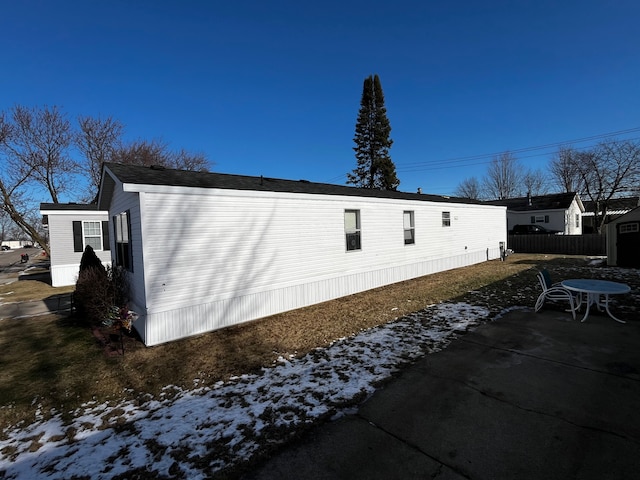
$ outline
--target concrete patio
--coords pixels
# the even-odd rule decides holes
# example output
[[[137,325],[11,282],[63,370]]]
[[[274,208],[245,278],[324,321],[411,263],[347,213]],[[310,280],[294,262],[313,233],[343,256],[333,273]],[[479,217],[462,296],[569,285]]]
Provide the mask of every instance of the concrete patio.
[[[316,428],[292,442],[242,478],[247,480],[286,479],[588,479],[627,479],[640,477],[640,319],[625,317],[627,324],[619,324],[602,314],[592,313],[587,322],[572,321],[570,314],[557,310],[544,310],[537,314],[522,310],[514,311],[459,338],[443,351],[426,356],[380,389],[354,414]]]

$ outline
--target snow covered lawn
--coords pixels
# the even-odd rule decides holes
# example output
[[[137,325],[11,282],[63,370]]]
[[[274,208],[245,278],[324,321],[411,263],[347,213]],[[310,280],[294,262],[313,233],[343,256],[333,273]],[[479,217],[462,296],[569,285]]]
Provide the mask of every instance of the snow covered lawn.
[[[320,420],[337,417],[354,408],[403,365],[417,358],[445,347],[455,335],[488,320],[490,310],[465,303],[443,303],[384,325],[335,342],[327,348],[314,350],[302,358],[280,358],[276,367],[264,369],[260,375],[245,375],[207,387],[199,387],[197,378],[189,391],[169,386],[161,397],[139,402],[126,402],[115,405],[88,403],[72,413],[72,422],[64,423],[57,412],[48,420],[40,419],[30,425],[18,425],[2,432],[0,444],[0,477],[11,479],[111,478],[143,471],[156,477],[203,479],[245,460],[269,444],[282,442],[297,430]]]

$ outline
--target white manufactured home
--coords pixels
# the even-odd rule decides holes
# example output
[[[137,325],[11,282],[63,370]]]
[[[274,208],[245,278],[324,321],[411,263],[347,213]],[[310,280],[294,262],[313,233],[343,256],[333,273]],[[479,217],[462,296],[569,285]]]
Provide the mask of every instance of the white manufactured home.
[[[499,258],[506,239],[506,208],[439,196],[375,190],[290,180],[173,170],[161,168],[105,164],[99,198],[99,209],[108,210],[113,227],[111,238],[113,261],[130,271],[131,308],[141,315],[134,325],[146,345],[153,345],[206,332],[436,272]]]
[[[96,204],[54,203],[41,203],[40,212],[43,217],[43,224],[47,226],[49,239],[50,255],[50,267],[52,286],[57,287],[74,285],[77,280],[81,258],[86,246],[91,246],[105,267],[111,264],[111,257],[109,236],[108,211],[98,211]]]

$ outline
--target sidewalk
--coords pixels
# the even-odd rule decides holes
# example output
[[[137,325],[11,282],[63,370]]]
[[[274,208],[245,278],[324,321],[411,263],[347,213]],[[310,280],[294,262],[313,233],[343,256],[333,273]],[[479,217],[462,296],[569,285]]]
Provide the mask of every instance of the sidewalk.
[[[68,313],[71,311],[71,294],[60,294],[48,298],[44,300],[37,300],[25,302],[20,302],[0,304],[0,320],[7,319],[27,317],[31,317],[59,312]]]
[[[426,356],[389,383],[383,386],[354,414],[321,426],[294,440],[243,478],[247,480],[296,479],[516,479],[637,479],[640,471],[640,320],[631,320],[622,326],[605,316],[594,314],[584,323],[569,321],[563,312],[544,310],[540,313],[516,311],[459,338],[443,351]]]
[[[23,302],[12,302],[2,303],[2,299],[0,299],[0,320],[5,319],[37,316],[47,314],[59,312],[70,312],[71,306],[71,293],[53,295],[45,300],[38,300]],[[40,255],[34,256],[25,264],[16,262],[6,267],[0,279],[2,279],[8,284],[22,280],[29,279],[39,279],[50,275],[48,271],[49,261],[41,259]]]

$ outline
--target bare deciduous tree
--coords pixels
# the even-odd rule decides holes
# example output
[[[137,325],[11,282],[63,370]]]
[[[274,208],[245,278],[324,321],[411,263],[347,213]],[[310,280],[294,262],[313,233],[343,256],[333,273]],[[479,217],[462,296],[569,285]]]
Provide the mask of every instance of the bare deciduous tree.
[[[161,141],[157,140],[148,141],[144,140],[139,140],[122,146],[115,151],[110,161],[118,163],[148,166],[155,165],[160,165],[169,168],[196,171],[208,171],[209,166],[209,162],[205,155],[201,153],[190,153],[182,149],[178,151],[173,151],[168,148],[167,144]]]
[[[522,187],[523,169],[515,156],[509,152],[505,152],[494,158],[491,162],[488,168],[487,174],[484,180],[484,189],[488,198],[500,200],[516,197],[522,193]]]
[[[98,190],[101,178],[102,165],[106,162],[111,161],[114,157],[115,152],[120,148],[122,136],[124,132],[124,126],[118,121],[110,117],[105,118],[82,116],[78,118],[79,130],[76,136],[76,146],[83,155],[86,161],[82,164],[82,169],[90,180],[89,191],[89,195],[90,201],[94,200]]]
[[[71,125],[66,116],[55,107],[31,108],[16,106],[10,110],[9,116],[0,115],[0,160],[3,166],[0,178],[0,193],[3,209],[12,221],[48,252],[44,235],[33,221],[33,195],[47,195],[52,203],[57,203],[61,194],[69,191],[73,184],[72,176],[79,171],[78,164],[71,159],[69,152],[73,137]]]
[[[458,186],[456,190],[455,195],[462,198],[466,198],[476,200],[480,200],[482,197],[482,188],[480,183],[476,177],[471,177],[462,181]]]
[[[592,150],[572,155],[574,166],[579,173],[582,184],[582,193],[594,203],[594,225],[598,232],[602,234],[610,200],[617,197],[632,194],[637,188],[640,181],[640,144],[627,140],[623,141],[609,140],[599,144]]]
[[[579,153],[571,147],[564,146],[559,148],[558,152],[554,155],[549,164],[549,169],[552,181],[558,187],[565,193],[578,192],[582,190],[582,181],[579,171],[576,166],[577,165],[576,158]]]
[[[544,195],[547,191],[547,179],[544,172],[542,170],[538,169],[535,170],[529,169],[524,174],[522,178],[522,183],[526,193],[529,195],[534,196]]]

